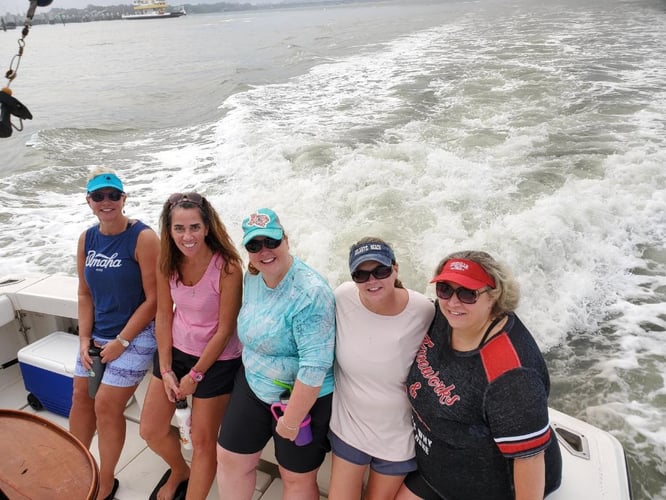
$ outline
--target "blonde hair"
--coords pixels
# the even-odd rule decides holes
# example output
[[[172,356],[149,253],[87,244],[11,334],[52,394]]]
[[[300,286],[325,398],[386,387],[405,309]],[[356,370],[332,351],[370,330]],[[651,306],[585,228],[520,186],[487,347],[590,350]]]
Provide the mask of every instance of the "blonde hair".
[[[110,168],[102,166],[95,166],[89,173],[87,178],[87,182],[98,176],[104,174],[111,174],[115,175],[119,177],[116,171]]]
[[[520,298],[520,288],[510,269],[503,263],[497,261],[488,253],[481,251],[472,251],[468,250],[456,252],[450,254],[440,261],[435,271],[434,276],[438,276],[441,272],[446,262],[452,259],[464,259],[472,261],[482,266],[487,273],[495,280],[495,288],[488,290],[489,296],[496,300],[491,314],[497,316],[514,311],[518,306]]]

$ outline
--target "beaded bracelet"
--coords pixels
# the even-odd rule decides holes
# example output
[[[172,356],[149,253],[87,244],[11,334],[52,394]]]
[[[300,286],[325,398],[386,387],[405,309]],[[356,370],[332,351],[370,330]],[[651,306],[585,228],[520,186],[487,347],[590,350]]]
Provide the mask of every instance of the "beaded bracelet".
[[[172,373],[174,372],[170,369],[165,369],[167,370],[163,370],[162,369],[161,374],[163,377],[168,374]]]
[[[283,421],[283,416],[280,416],[278,420],[278,423],[281,423],[287,430],[294,431],[299,429],[299,427],[294,427],[288,426],[284,420]]]

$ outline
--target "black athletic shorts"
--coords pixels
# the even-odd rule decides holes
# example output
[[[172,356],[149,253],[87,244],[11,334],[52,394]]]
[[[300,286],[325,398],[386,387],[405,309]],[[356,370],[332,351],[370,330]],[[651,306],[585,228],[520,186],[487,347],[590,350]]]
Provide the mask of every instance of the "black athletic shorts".
[[[242,363],[241,357],[230,360],[216,360],[213,364],[206,372],[203,380],[197,384],[193,397],[204,399],[231,393],[233,389],[236,374]],[[172,347],[172,365],[171,369],[179,380],[188,373],[195,365],[200,358],[186,353]],[[153,375],[162,380],[160,369],[158,352],[156,351],[154,355],[153,368]]]
[[[291,441],[280,436],[276,431],[276,422],[271,412],[270,405],[258,399],[247,383],[242,367],[238,372],[231,398],[222,422],[218,443],[225,449],[232,452],[244,454],[251,454],[261,451],[272,436],[274,443],[276,460],[284,468],[295,473],[305,473],[317,469],[323,462],[326,454],[331,448],[327,437],[331,412],[332,394],[319,397],[310,411],[313,440],[308,446],[298,446]]]
[[[424,500],[446,500],[436,493],[427,483],[421,474],[417,471],[409,472],[404,481],[405,486],[415,495]]]

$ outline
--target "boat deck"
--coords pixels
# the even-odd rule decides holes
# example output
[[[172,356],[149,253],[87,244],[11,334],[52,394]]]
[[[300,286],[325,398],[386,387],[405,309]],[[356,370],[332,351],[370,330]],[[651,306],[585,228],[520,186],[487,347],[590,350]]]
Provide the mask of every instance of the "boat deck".
[[[149,449],[139,435],[139,421],[140,407],[134,399],[125,411],[127,422],[127,438],[116,471],[116,476],[121,484],[115,497],[119,500],[146,500],[168,467],[162,460]],[[39,415],[68,430],[68,420],[61,416],[45,410],[36,411],[27,404],[27,392],[24,386],[19,365],[16,364],[4,369],[0,369],[0,408],[19,410]],[[262,459],[257,470],[257,480],[253,500],[280,500],[282,496],[282,484],[278,472],[270,443],[262,455]],[[330,453],[319,472],[319,483],[321,491],[321,499],[325,499],[330,475]],[[99,458],[96,438],[94,437],[90,451],[98,462]],[[211,500],[219,499],[215,482],[207,498]],[[139,387],[136,397],[142,399],[145,393],[147,379]],[[185,452],[186,459],[190,458],[189,452]]]

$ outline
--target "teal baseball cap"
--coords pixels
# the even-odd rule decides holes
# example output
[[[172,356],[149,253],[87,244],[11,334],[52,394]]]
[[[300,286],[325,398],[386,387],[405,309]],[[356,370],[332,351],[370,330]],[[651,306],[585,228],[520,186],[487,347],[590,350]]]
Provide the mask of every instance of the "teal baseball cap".
[[[90,193],[103,188],[113,188],[119,191],[124,192],[124,188],[122,182],[115,174],[111,173],[103,173],[94,177],[88,181],[87,186],[87,192]]]
[[[270,209],[266,208],[260,208],[251,214],[243,220],[242,227],[244,234],[242,244],[244,246],[255,237],[262,236],[278,240],[282,239],[284,235],[284,230],[276,213]]]

